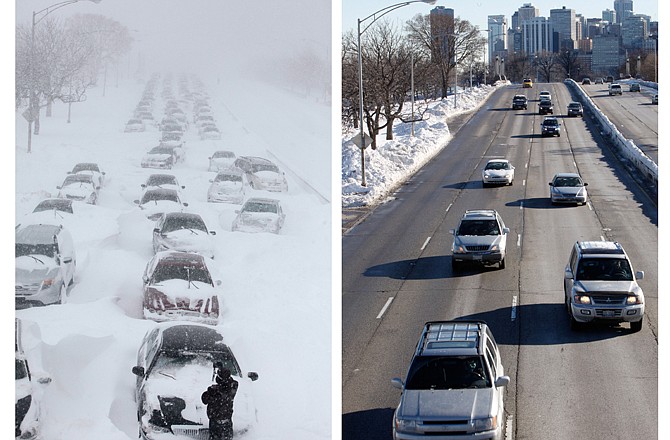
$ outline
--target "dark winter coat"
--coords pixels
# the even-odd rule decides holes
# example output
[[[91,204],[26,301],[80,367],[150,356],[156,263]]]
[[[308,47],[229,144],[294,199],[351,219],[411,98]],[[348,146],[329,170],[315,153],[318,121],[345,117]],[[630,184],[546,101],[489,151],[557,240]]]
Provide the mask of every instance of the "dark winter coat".
[[[238,382],[230,376],[222,382],[212,385],[202,394],[201,399],[204,404],[207,405],[207,415],[210,420],[226,420],[232,418],[233,410],[233,401],[238,388]]]

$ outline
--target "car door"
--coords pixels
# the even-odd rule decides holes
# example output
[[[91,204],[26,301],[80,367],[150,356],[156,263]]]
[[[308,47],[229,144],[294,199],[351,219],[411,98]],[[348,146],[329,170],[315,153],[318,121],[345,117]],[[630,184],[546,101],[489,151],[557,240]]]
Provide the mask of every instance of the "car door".
[[[574,283],[574,278],[576,271],[576,267],[578,258],[578,254],[576,245],[574,245],[569,260],[565,268],[564,281],[564,291],[566,302],[570,302],[570,293],[572,290]]]

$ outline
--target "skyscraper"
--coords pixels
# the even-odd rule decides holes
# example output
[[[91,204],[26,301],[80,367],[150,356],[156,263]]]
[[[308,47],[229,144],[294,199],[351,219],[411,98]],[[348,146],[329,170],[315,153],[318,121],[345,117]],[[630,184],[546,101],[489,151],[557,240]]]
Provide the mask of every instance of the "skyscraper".
[[[616,23],[624,23],[625,19],[633,15],[633,0],[614,0],[614,9],[616,12]]]
[[[433,59],[443,59],[444,56],[448,56],[449,50],[449,41],[455,37],[452,35],[454,32],[454,10],[443,6],[437,6],[430,11],[429,20],[430,20],[431,36],[436,43],[436,47],[439,47],[441,53],[432,53]]]
[[[505,58],[507,54],[507,47],[506,40],[508,23],[506,17],[503,15],[489,15],[488,18],[489,42],[488,40],[489,54],[489,63],[493,64],[497,55],[500,58]]]
[[[554,9],[550,10],[550,20],[553,27],[554,50],[556,51],[564,49],[574,50],[576,46],[576,28],[575,24],[576,16],[574,9],[568,9],[564,6],[560,9]]]
[[[615,10],[605,9],[607,10],[602,11],[602,20],[606,21],[610,23],[616,23],[617,21],[617,15]]]

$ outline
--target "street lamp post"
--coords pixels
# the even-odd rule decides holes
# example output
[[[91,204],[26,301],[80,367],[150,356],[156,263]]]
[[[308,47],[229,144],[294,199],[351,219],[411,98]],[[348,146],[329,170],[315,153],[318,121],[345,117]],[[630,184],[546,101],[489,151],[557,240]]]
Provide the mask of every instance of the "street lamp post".
[[[66,0],[51,5],[41,10],[32,13],[31,39],[30,56],[30,91],[28,111],[24,115],[28,121],[28,139],[27,152],[31,153],[32,127],[33,121],[36,121],[35,126],[35,134],[39,134],[39,104],[36,87],[35,56],[35,28],[38,23],[51,13],[63,7],[83,0]],[[98,4],[103,0],[86,0]],[[41,17],[37,17],[41,14]]]
[[[365,135],[363,127],[364,120],[363,101],[363,84],[362,61],[361,36],[375,21],[393,10],[406,6],[412,3],[416,3],[420,2],[432,5],[436,3],[436,0],[412,0],[388,6],[377,11],[362,19],[357,19],[358,49],[359,81],[359,113],[361,160],[362,186],[366,186],[365,171],[365,158],[364,154],[365,146]],[[372,20],[361,31],[361,24],[372,17]]]

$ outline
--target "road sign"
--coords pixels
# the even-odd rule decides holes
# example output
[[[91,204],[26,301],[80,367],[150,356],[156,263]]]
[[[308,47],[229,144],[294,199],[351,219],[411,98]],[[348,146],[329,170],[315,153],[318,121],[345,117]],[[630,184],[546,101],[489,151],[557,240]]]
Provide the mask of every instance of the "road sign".
[[[372,138],[368,135],[364,133],[363,133],[365,145],[361,145],[361,133],[356,134],[352,139],[353,143],[359,147],[359,148],[364,149],[368,147],[372,142]]]
[[[38,111],[40,110],[34,111],[36,110],[30,107],[29,106],[22,114],[22,115],[28,122],[32,122],[36,120],[38,117]]]

